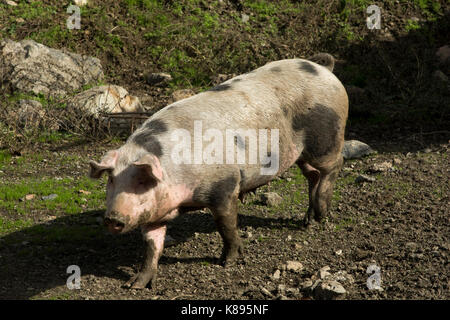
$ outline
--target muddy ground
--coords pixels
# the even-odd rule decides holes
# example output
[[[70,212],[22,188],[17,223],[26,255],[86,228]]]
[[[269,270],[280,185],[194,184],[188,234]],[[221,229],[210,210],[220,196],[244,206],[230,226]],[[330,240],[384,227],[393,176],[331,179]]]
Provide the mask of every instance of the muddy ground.
[[[288,191],[279,189],[298,174],[298,169],[293,168],[278,181],[264,187],[240,206],[239,224],[245,245],[245,253],[235,266],[224,268],[216,264],[223,245],[209,212],[198,211],[180,216],[170,224],[168,233],[176,242],[166,248],[160,261],[159,276],[155,289],[129,290],[121,287],[137,270],[143,258],[143,245],[139,232],[135,231],[123,236],[111,236],[100,224],[101,210],[74,215],[65,215],[46,221],[46,214],[35,214],[36,225],[2,237],[0,243],[12,244],[0,246],[1,269],[0,294],[1,299],[285,299],[312,299],[308,293],[301,290],[303,283],[315,275],[323,266],[329,266],[331,274],[343,270],[354,279],[341,282],[347,292],[345,299],[449,299],[449,244],[450,224],[448,216],[450,207],[449,194],[449,143],[439,143],[420,151],[399,150],[395,152],[382,150],[396,147],[377,145],[378,154],[363,159],[346,161],[338,181],[332,209],[325,223],[313,225],[305,231],[300,225],[307,206],[307,200],[280,210],[270,208],[259,201],[260,193],[268,190],[278,192],[287,199],[297,192],[306,195],[306,183],[293,183]],[[54,158],[48,160],[50,164],[35,170],[37,175],[86,174],[87,165],[80,170],[70,166],[58,167],[57,158],[71,153],[82,154],[86,159],[99,157],[109,146],[95,146],[90,144],[54,152]],[[69,227],[56,241],[46,242],[33,239],[33,229],[44,226],[50,232],[62,227]],[[381,267],[382,291],[368,289],[366,270],[371,263]],[[81,270],[81,290],[70,290],[65,286],[68,275],[65,271],[69,265],[78,265]],[[82,225],[99,232],[92,235],[74,238],[69,228]],[[290,260],[302,262],[303,269],[298,272],[284,270],[283,265]],[[392,171],[373,173],[373,165],[385,162],[394,163]],[[375,178],[373,182],[356,183],[355,179],[361,172]],[[272,279],[276,269],[281,270],[279,279]],[[14,178],[14,172],[7,172],[10,178]],[[280,284],[287,288],[280,290]]]

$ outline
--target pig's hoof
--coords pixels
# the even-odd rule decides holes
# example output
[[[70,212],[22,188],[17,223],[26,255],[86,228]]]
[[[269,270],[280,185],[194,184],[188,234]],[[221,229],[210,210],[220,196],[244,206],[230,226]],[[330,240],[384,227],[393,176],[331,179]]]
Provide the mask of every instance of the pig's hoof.
[[[123,287],[125,288],[132,289],[143,289],[147,287],[152,288],[154,283],[155,277],[154,277],[150,279],[149,280],[147,276],[144,276],[139,273],[134,276],[127,282],[125,283]]]
[[[224,249],[222,254],[219,260],[219,264],[223,266],[224,267],[228,267],[233,265],[236,261],[239,256],[243,254],[243,246],[241,242],[240,244],[232,249]]]

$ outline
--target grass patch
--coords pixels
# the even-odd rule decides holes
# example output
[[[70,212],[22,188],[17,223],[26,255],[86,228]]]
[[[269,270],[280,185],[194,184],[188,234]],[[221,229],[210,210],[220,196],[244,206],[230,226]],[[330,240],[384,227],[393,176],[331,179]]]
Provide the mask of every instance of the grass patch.
[[[105,194],[104,188],[100,186],[101,182],[92,180],[86,177],[81,178],[75,181],[71,177],[58,180],[53,178],[33,179],[12,183],[7,183],[0,186],[0,208],[14,214],[25,215],[35,211],[44,212],[52,215],[71,214],[81,213],[88,208],[97,208],[103,206]],[[28,194],[36,194],[35,198],[31,200],[20,201]],[[56,198],[52,200],[44,200],[41,198],[52,194],[57,194]],[[89,195],[79,193],[79,189],[91,192]]]

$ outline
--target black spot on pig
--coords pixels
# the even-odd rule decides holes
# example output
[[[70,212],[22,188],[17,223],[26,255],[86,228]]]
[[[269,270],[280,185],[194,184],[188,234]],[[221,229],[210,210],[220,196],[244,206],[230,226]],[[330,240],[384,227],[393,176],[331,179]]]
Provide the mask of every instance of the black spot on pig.
[[[294,131],[304,130],[304,141],[305,147],[303,152],[312,158],[316,158],[324,156],[333,151],[336,145],[337,135],[340,129],[339,122],[340,119],[334,110],[321,104],[316,104],[308,113],[301,115],[295,115],[292,120],[292,127]]]
[[[208,90],[209,91],[217,91],[217,92],[221,91],[225,91],[230,89],[231,87],[231,85],[229,84],[221,84],[219,85],[214,87]]]
[[[279,67],[272,67],[270,70],[270,71],[275,72],[281,72],[281,68]]]
[[[155,155],[155,156],[160,157],[163,155],[162,147],[160,143],[156,137],[154,136],[156,135],[149,130],[148,131],[144,131],[134,135],[132,141],[136,144],[142,147],[148,152]]]
[[[193,200],[198,203],[205,205],[211,208],[217,208],[226,205],[234,191],[238,183],[238,179],[233,176],[215,182],[207,187],[200,187],[194,190]]]
[[[315,66],[312,64],[306,61],[302,61],[300,62],[299,63],[299,69],[303,71],[307,72],[313,75],[318,75],[318,72]]]
[[[132,141],[136,144],[143,147],[147,151],[153,154],[158,157],[161,157],[163,154],[162,147],[156,136],[160,134],[164,133],[168,131],[167,125],[162,121],[158,119],[154,119],[156,120],[152,120],[145,124],[143,129],[136,132],[132,137]]]
[[[152,120],[145,124],[146,131],[147,130],[149,130],[152,134],[156,135],[164,133],[168,131],[167,126],[164,122],[158,119],[154,119],[156,120]]]

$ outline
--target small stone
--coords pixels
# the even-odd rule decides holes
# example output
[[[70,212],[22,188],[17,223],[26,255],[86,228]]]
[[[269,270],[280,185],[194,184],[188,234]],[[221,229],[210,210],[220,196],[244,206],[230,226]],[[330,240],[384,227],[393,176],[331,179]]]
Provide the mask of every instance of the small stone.
[[[149,85],[158,86],[165,86],[172,80],[172,76],[170,74],[164,73],[151,73],[146,75],[146,81]]]
[[[346,292],[345,288],[338,282],[336,281],[330,280],[326,280],[321,282],[315,287],[314,292],[314,297],[315,299],[324,300],[328,300],[341,299],[345,296]]]
[[[18,23],[23,23],[26,21],[22,18],[17,18],[16,21]]]
[[[17,6],[17,3],[14,1],[10,0],[6,0],[5,3],[8,5],[13,6]]]
[[[295,243],[294,247],[295,247],[296,250],[301,250],[303,246],[299,243]]]
[[[247,230],[244,234],[244,237],[247,238],[252,238],[253,236],[252,232],[248,231]]]
[[[297,273],[303,270],[303,266],[301,262],[297,261],[287,261],[286,265],[286,269],[289,271],[295,272]]]
[[[449,45],[445,45],[445,46],[440,47],[436,53],[437,58],[438,56],[439,62],[443,64],[444,63],[448,61],[446,60],[450,60],[450,47]]]
[[[249,16],[246,14],[242,14],[241,17],[242,22],[245,23],[249,21]]]
[[[270,292],[270,291],[263,287],[260,287],[261,293],[266,296],[268,297],[272,297],[273,296]]]
[[[81,194],[89,195],[92,193],[89,191],[81,190],[77,191]]]
[[[56,194],[51,194],[47,196],[42,196],[41,199],[44,200],[53,200],[57,198],[59,196]]]
[[[338,256],[341,256],[343,252],[341,249],[339,250],[338,250],[334,253]]]
[[[321,280],[322,278],[322,280],[332,275],[330,274],[332,273],[328,272],[331,268],[329,266],[326,266],[322,267],[319,271],[319,276]]]
[[[283,198],[276,193],[274,192],[268,192],[262,194],[262,200],[266,205],[271,206],[278,206],[283,200]]]
[[[34,194],[27,194],[24,198],[24,200],[28,201],[34,199],[36,195]]]
[[[281,276],[281,272],[278,268],[274,273],[272,277],[274,280],[279,280]]]
[[[394,171],[394,169],[392,165],[392,163],[385,161],[386,162],[378,163],[374,164],[370,169],[370,171],[375,172],[381,172]]]
[[[291,241],[292,240],[292,236],[290,235],[287,236],[287,241]]]
[[[432,151],[432,149],[430,148],[425,148],[423,151],[423,153],[431,153]]]
[[[403,162],[398,158],[394,158],[393,160],[393,164],[398,165],[399,165]]]
[[[74,3],[78,6],[83,6],[88,4],[88,0],[74,0]]]
[[[361,174],[355,178],[355,183],[371,182],[375,182],[377,180],[373,177],[371,177],[367,175]]]
[[[344,146],[342,153],[344,159],[356,159],[361,158],[364,156],[369,155],[375,152],[370,146],[364,143],[357,140],[348,140],[350,141],[345,141]]]

